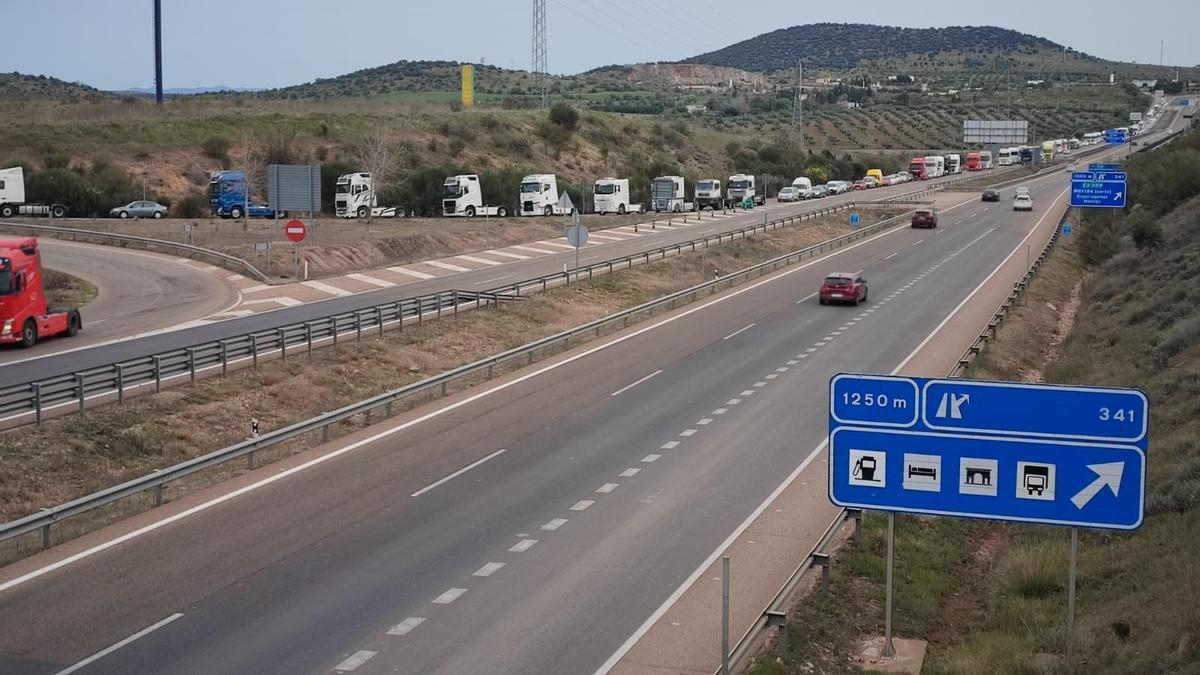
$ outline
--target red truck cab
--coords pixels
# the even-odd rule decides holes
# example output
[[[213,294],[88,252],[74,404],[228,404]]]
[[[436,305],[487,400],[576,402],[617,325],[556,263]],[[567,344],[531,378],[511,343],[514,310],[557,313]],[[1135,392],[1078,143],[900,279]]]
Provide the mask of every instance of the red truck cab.
[[[49,309],[43,289],[43,276],[36,239],[31,238],[22,240],[0,240],[0,344],[19,343],[25,347],[32,347],[40,337],[62,334],[75,335],[82,327],[80,313],[75,309]]]
[[[983,169],[982,162],[982,157],[980,152],[969,152],[966,156],[966,171],[979,171]]]
[[[924,157],[916,157],[911,160],[908,169],[908,171],[914,180],[926,180],[927,176]]]

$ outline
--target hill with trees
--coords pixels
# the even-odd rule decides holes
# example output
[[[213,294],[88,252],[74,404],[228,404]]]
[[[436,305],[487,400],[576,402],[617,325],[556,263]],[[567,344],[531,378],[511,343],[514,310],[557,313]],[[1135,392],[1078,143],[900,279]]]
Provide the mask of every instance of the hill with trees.
[[[17,72],[0,73],[0,101],[11,101],[15,102],[35,100],[49,100],[67,102],[75,102],[86,99],[95,99],[104,98],[111,95],[86,85],[70,82],[44,75],[30,75]]]

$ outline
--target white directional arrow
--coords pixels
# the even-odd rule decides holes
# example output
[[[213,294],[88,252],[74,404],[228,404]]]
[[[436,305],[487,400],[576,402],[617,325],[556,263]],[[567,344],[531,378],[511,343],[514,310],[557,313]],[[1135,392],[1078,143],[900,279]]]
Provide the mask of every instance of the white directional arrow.
[[[1115,193],[1115,200],[1121,200],[1123,195],[1123,192],[1119,192]]]
[[[1107,485],[1115,498],[1118,494],[1125,463],[1121,462],[1088,465],[1089,469],[1097,474],[1097,478],[1070,499],[1078,509],[1082,509]]]

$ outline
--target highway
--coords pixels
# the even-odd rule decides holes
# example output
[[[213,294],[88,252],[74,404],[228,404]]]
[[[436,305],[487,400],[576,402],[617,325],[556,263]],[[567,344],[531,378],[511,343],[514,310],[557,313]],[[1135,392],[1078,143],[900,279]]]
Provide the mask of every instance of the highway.
[[[6,570],[0,585],[0,671],[49,674],[120,643],[81,671],[90,673],[301,672],[443,672],[593,672],[825,436],[826,382],[839,370],[889,372],[1017,245],[1065,192],[1064,175],[1029,181],[1038,208],[1032,213],[1013,213],[1008,203],[980,204],[975,193],[942,198],[942,227],[936,230],[893,230],[449,399],[180,503],[120,528],[123,532],[177,513],[180,519],[12,586],[4,582],[117,535],[105,531]],[[818,306],[812,294],[827,271],[862,269],[871,285],[871,301],[860,308]],[[240,495],[188,513],[240,487]]]
[[[375,291],[303,304],[253,315],[112,342],[91,348],[57,351],[52,358],[28,359],[28,352],[8,357],[9,362],[19,358],[22,362],[15,367],[0,359],[0,382],[22,382],[45,378],[169,350],[349,311],[406,298],[453,289],[478,290],[495,287],[495,278],[503,275],[509,278],[505,283],[560,272],[565,264],[574,265],[574,252],[563,252],[417,281]],[[694,214],[689,217],[689,225],[662,229],[633,239],[587,246],[583,262],[618,258],[662,246],[690,240],[706,235],[738,229],[763,222],[764,213],[773,219],[814,211],[854,200],[878,201],[928,188],[959,176],[920,182],[914,182],[872,190],[868,193],[849,193],[812,202],[773,205],[704,223],[694,223]],[[86,316],[84,334],[90,332]],[[57,346],[68,342],[64,340],[52,344]]]
[[[217,312],[237,303],[239,295],[235,287],[226,281],[223,274],[214,274],[166,256],[116,248],[41,238],[39,244],[44,266],[88,280],[98,288],[96,298],[81,309],[84,331],[69,339],[44,339],[29,350],[11,344],[0,347],[0,365],[58,353],[143,333],[172,328]],[[0,381],[9,382],[9,372],[0,366]],[[0,238],[19,238],[0,232]]]
[[[0,673],[176,673],[595,672],[795,467],[816,453],[825,436],[827,379],[839,371],[888,372],[907,358],[1038,225],[1048,223],[1066,200],[1067,177],[1059,172],[1028,181],[1036,204],[1032,214],[1010,211],[1011,187],[999,204],[981,204],[975,191],[940,195],[941,228],[892,230],[692,305],[210,489],[0,570]],[[860,270],[871,284],[870,302],[858,307],[818,306],[813,295],[826,272]],[[828,521],[825,510],[803,516]]]

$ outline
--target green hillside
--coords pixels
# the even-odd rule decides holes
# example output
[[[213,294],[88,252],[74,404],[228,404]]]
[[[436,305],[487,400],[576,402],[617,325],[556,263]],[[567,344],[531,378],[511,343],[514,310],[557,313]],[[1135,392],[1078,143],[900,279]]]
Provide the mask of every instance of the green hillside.
[[[31,75],[13,72],[11,73],[0,73],[0,101],[9,101],[16,102],[38,100],[49,100],[69,102],[84,100],[99,100],[112,95],[83,84],[74,83],[43,75]]]

